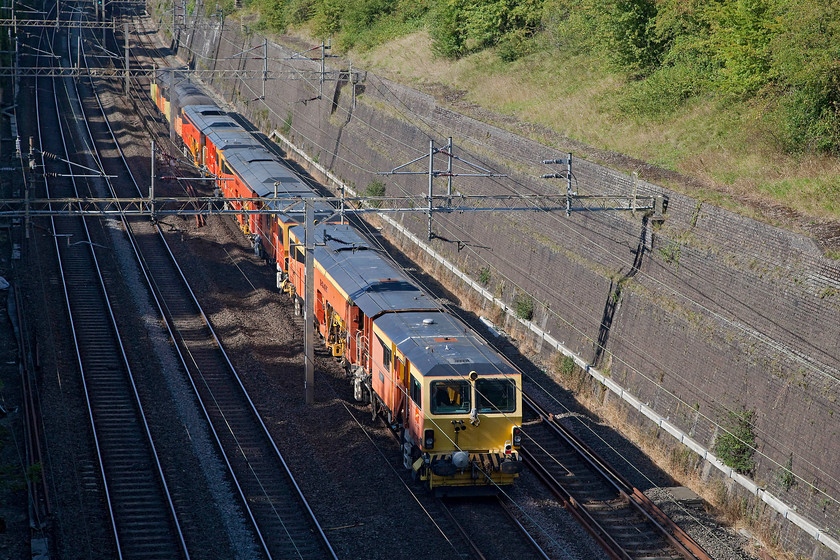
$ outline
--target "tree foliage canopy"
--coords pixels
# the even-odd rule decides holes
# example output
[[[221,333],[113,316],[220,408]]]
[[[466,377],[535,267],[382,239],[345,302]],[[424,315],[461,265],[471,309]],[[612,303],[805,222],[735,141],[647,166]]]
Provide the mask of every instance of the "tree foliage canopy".
[[[632,110],[650,113],[669,112],[686,100],[700,95],[742,99],[761,98],[770,108],[767,116],[787,150],[840,153],[840,3],[821,0],[250,0],[261,15],[261,27],[280,32],[291,24],[306,24],[324,37],[331,36],[341,48],[368,48],[425,27],[432,37],[434,51],[439,56],[455,58],[485,49],[493,49],[504,62],[537,52],[544,56],[560,56],[583,51],[606,60],[632,81],[636,92]]]

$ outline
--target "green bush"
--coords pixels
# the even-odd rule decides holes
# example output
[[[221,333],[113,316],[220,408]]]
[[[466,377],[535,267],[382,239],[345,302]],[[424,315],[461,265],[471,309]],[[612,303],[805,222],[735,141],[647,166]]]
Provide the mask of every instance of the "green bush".
[[[300,24],[309,20],[315,15],[316,11],[317,0],[289,0],[286,8],[287,14],[287,19],[290,24]]]
[[[656,33],[657,2],[653,0],[621,0],[616,2],[604,25],[604,36],[613,58],[621,67],[632,72],[647,74],[657,68],[666,49],[667,40]]]
[[[433,48],[436,53],[445,57],[454,58],[489,47],[503,44],[499,55],[508,60],[514,60],[526,52],[527,39],[540,28],[543,11],[543,0],[450,0],[438,2],[432,11],[429,31],[433,41]]]
[[[377,181],[370,182],[363,192],[362,195],[366,197],[381,197],[386,195],[386,187],[383,181]],[[374,200],[369,202],[370,206],[377,208],[381,208],[384,202],[380,200]]]
[[[720,460],[739,473],[747,475],[752,473],[756,466],[753,458],[756,448],[756,439],[754,428],[755,411],[745,411],[740,412],[730,411],[715,442],[713,450]]]
[[[520,319],[529,321],[532,319],[534,311],[534,300],[526,294],[522,293],[517,293],[513,300],[515,314]]]
[[[286,2],[275,0],[253,0],[251,5],[258,12],[259,17],[256,23],[253,27],[255,31],[262,32],[282,33],[286,28],[288,23],[286,19]]]

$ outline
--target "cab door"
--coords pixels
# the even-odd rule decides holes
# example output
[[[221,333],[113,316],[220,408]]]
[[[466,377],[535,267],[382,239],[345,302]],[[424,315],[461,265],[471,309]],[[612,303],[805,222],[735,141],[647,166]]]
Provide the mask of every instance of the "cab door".
[[[424,418],[422,403],[422,380],[410,373],[410,363],[406,361],[405,368],[407,379],[407,386],[408,396],[406,408],[406,431],[410,433],[414,442],[420,447],[422,447],[423,422]]]
[[[405,423],[407,417],[404,410],[405,400],[404,366],[404,362],[400,357],[396,356],[396,349],[394,349],[394,355],[392,372],[393,388],[393,404],[392,409],[395,417],[402,416]]]

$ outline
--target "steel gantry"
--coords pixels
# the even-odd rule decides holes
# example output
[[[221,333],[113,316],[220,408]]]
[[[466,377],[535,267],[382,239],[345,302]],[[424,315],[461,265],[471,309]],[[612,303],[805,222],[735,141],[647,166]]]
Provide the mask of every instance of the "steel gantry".
[[[554,211],[566,209],[566,193],[551,195],[519,195],[515,194],[497,195],[464,195],[455,193],[450,195],[433,195],[427,207],[412,206],[418,198],[427,199],[428,197],[401,196],[361,197],[315,197],[299,198],[269,197],[144,197],[122,198],[74,198],[32,199],[22,198],[0,199],[0,217],[13,218],[52,216],[148,216],[241,215],[257,214],[274,215],[303,211],[306,202],[324,202],[336,205],[344,204],[344,214],[395,213],[449,213],[515,211]],[[620,201],[620,197],[580,196],[575,199],[581,204],[571,209],[580,211],[625,210],[651,211],[656,209],[656,196],[637,197],[635,206],[626,198],[620,206],[616,204],[604,205],[604,200]],[[248,203],[249,208],[234,209],[224,202]],[[336,215],[341,211],[336,207]]]

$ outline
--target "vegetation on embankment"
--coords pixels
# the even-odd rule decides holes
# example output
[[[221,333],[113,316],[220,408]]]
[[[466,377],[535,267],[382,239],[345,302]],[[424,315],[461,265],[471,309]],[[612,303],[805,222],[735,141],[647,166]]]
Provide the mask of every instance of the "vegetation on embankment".
[[[334,49],[364,62],[366,66],[424,87],[440,84],[457,89],[463,101],[544,126],[597,148],[621,153],[700,179],[713,187],[709,192],[691,194],[722,205],[742,198],[785,205],[807,217],[840,218],[840,14],[840,4],[816,0],[247,0],[242,13],[257,14],[256,29],[267,32],[298,31],[313,37],[332,37]]]

